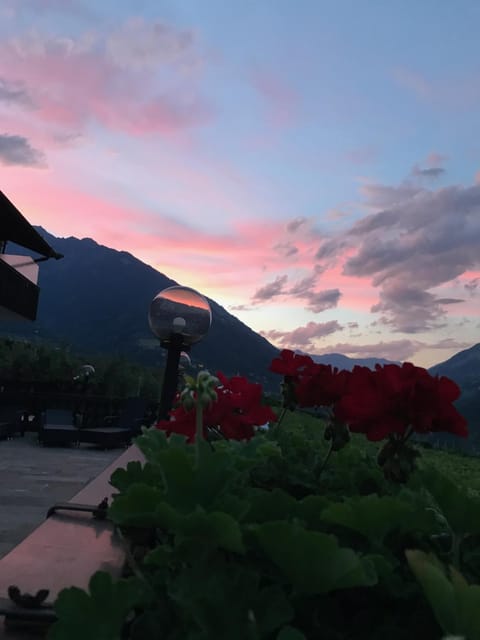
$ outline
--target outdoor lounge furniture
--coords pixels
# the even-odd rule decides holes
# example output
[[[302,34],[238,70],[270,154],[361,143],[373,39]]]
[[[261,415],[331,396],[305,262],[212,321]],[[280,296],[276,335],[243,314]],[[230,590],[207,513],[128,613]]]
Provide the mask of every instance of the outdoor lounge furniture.
[[[24,410],[9,406],[0,407],[0,439],[5,439],[13,437],[17,433],[23,436],[25,431],[24,414]]]
[[[64,446],[77,444],[79,440],[79,429],[75,426],[73,413],[71,411],[54,409],[48,409],[42,413],[38,433],[38,437],[39,443],[45,446]]]
[[[129,445],[132,438],[140,433],[145,409],[145,403],[143,399],[135,397],[126,399],[123,411],[117,416],[105,416],[101,426],[89,428],[83,428],[79,429],[79,442],[84,443],[93,444],[105,448],[111,448],[125,446]]]
[[[131,440],[132,434],[130,429],[111,427],[100,427],[85,429],[79,429],[78,432],[79,442],[82,443],[96,445],[105,449],[120,447],[127,447]]]

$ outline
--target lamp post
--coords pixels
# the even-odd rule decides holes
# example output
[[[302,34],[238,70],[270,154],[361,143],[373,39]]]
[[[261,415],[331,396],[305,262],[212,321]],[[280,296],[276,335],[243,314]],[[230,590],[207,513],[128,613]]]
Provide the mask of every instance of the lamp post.
[[[181,286],[171,286],[158,293],[151,302],[148,315],[149,326],[152,331],[160,340],[161,346],[167,349],[167,359],[161,395],[159,417],[161,419],[168,419],[175,395],[177,386],[178,372],[181,353],[189,351],[190,347],[204,337],[210,328],[212,315],[209,303],[205,297],[193,289]]]

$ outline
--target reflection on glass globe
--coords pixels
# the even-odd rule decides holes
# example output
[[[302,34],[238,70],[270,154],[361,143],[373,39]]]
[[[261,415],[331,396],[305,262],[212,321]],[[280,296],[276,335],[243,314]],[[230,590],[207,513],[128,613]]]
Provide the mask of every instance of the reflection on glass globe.
[[[183,369],[189,368],[191,365],[191,359],[189,355],[189,354],[184,351],[182,351],[180,355],[180,359],[179,364]]]
[[[158,293],[152,301],[149,310],[148,319],[150,328],[155,335],[163,341],[169,341],[172,335],[176,334],[183,336],[183,345],[188,346],[201,340],[208,331],[211,324],[211,311],[210,306],[206,298],[191,288],[180,286],[171,286]]]
[[[80,373],[83,375],[88,377],[95,374],[95,368],[92,366],[94,365],[86,364],[80,367]]]
[[[86,364],[80,367],[78,371],[78,374],[74,376],[73,380],[85,380],[89,378],[95,374],[95,368],[92,366],[94,365]]]

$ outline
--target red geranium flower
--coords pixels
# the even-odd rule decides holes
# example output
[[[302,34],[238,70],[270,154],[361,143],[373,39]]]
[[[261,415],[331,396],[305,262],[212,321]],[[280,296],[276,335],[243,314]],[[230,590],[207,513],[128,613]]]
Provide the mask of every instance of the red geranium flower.
[[[220,372],[216,374],[221,384],[216,389],[218,399],[203,411],[204,436],[208,427],[213,427],[219,431],[228,439],[242,440],[251,438],[255,432],[254,427],[278,420],[277,416],[270,407],[262,405],[262,388],[260,384],[250,383],[246,378],[239,376],[228,378]],[[195,427],[196,409],[186,412],[181,406],[171,412],[171,420],[159,421],[156,426],[170,433],[174,432],[186,435],[189,441],[193,441],[195,437]]]
[[[299,405],[304,407],[325,406],[332,406],[344,395],[350,374],[350,372],[345,370],[340,371],[330,365],[318,364],[312,363],[305,373],[299,376],[298,380],[295,384],[295,395]]]
[[[304,372],[311,366],[315,364],[310,356],[293,352],[292,350],[285,349],[281,351],[279,356],[273,359],[270,365],[269,370],[284,376],[295,377]]]
[[[345,396],[336,405],[335,414],[338,419],[345,421],[353,432],[363,433],[371,440],[380,440],[391,434],[405,435],[408,429],[423,433],[431,431],[446,431],[462,436],[467,436],[466,422],[451,403],[461,394],[458,386],[452,381],[446,378],[432,377],[427,370],[409,363],[401,365],[376,366],[374,371],[361,367],[355,367],[348,382]]]
[[[173,433],[177,433],[186,436],[188,442],[193,442],[195,439],[196,427],[195,414],[195,410],[189,411],[188,412],[181,406],[174,408],[170,413],[170,420],[160,420],[155,424],[155,428],[165,431],[169,437]],[[205,435],[205,424],[204,426],[204,437]]]

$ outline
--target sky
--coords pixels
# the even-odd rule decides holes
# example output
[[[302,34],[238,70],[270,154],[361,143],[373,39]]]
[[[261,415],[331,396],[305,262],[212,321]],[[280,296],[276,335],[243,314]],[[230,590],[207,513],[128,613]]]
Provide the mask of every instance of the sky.
[[[475,0],[244,0],[0,0],[0,187],[29,220],[57,236],[91,237],[101,244],[128,252],[179,282],[208,296],[277,346],[317,354],[340,352],[351,357],[376,356],[430,366],[480,341],[480,4]]]

